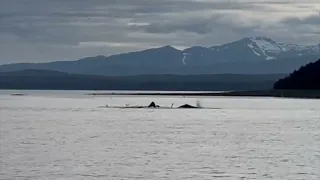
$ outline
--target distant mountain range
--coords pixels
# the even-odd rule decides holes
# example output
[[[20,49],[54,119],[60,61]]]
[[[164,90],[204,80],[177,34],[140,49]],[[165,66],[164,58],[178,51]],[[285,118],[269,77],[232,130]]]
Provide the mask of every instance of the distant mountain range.
[[[246,38],[219,46],[206,47],[194,46],[181,51],[170,46],[167,46],[140,51],[109,56],[107,57],[103,56],[89,57],[74,61],[61,61],[46,63],[24,63],[1,65],[0,72],[11,71],[16,71],[28,69],[35,69],[52,70],[69,73],[93,75],[120,76],[127,76],[149,74],[177,74],[181,75],[204,74],[223,74],[227,73],[234,74],[287,74],[303,65],[316,61],[320,56],[320,44],[307,46],[291,44],[278,43],[271,39],[266,37],[256,37],[252,38]]]
[[[274,83],[279,79],[286,76],[282,74],[260,75],[223,74],[209,75],[150,75],[128,76],[112,76],[112,77],[92,75],[87,75],[71,74],[48,70],[20,70],[22,71],[0,72],[0,89],[40,89],[44,90],[48,89],[55,90],[152,90],[175,91],[214,91],[247,90],[271,89]]]

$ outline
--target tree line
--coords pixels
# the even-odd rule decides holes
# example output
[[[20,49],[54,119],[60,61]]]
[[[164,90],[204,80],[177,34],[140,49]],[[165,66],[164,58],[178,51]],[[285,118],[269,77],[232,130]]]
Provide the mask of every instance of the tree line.
[[[315,62],[312,62],[291,73],[290,75],[284,78],[277,81],[274,85],[274,89],[281,89],[286,90],[284,89],[293,90],[320,90],[320,59]]]

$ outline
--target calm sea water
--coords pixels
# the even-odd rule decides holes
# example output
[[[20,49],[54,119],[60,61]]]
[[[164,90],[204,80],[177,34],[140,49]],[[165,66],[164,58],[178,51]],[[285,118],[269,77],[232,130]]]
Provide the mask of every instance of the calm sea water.
[[[264,98],[245,98],[215,97],[209,98],[191,97],[139,97],[131,96],[121,97],[101,96],[95,97],[84,95],[90,92],[80,91],[0,91],[0,138],[0,179],[25,180],[51,180],[140,179],[144,180],[155,179],[174,180],[183,179],[198,180],[209,179],[234,180],[247,179],[316,180],[320,179],[320,100]],[[119,109],[103,108],[106,104],[115,106],[134,105],[148,105],[151,100],[162,106],[170,106],[173,102],[175,107],[185,103],[195,104],[198,99],[203,106],[217,109]],[[13,93],[22,93],[26,96],[12,96]]]

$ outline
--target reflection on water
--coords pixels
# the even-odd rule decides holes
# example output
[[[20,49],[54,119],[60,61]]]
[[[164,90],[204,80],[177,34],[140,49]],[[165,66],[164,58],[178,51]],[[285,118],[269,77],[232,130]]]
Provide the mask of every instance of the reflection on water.
[[[1,141],[0,146],[0,179],[127,179],[260,179],[302,179],[315,180],[319,178],[320,140],[320,100],[310,100],[263,98],[186,98],[154,97],[92,97],[84,96],[85,92],[78,92],[76,96],[72,96],[72,91],[65,93],[61,92],[49,95],[44,93],[38,96],[11,96],[7,93],[1,93],[0,98],[1,117],[0,132]],[[146,105],[152,100],[161,105],[182,104],[186,103],[195,104],[198,99],[204,107],[213,107],[222,109],[176,109],[172,110],[158,109],[116,109],[98,108],[107,104],[118,105]]]

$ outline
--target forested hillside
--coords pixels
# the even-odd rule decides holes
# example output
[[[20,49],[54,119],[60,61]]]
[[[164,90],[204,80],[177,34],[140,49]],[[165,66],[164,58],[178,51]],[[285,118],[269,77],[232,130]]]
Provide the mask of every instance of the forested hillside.
[[[295,71],[289,75],[289,76],[279,80],[274,84],[274,89],[278,89],[307,90],[320,90],[320,58],[318,61],[311,63],[301,67],[300,69]]]

